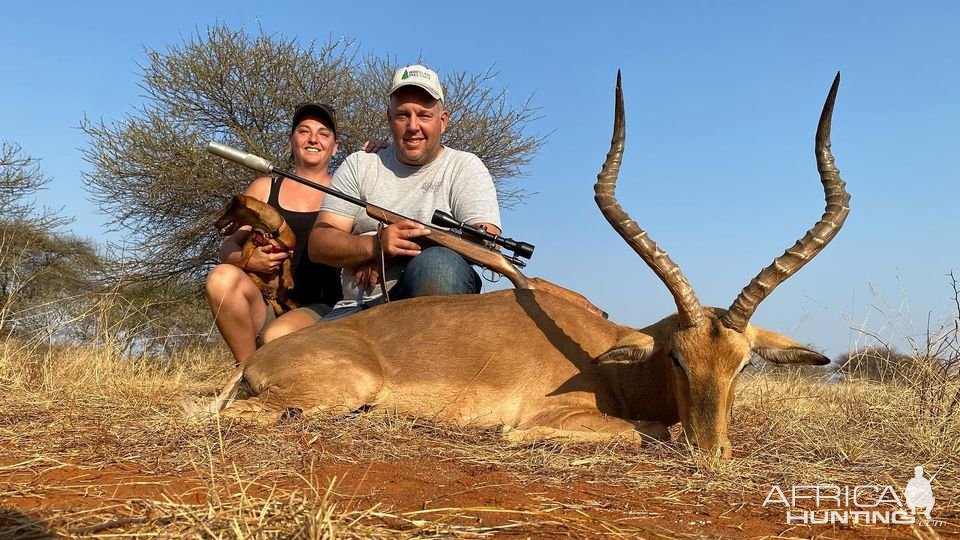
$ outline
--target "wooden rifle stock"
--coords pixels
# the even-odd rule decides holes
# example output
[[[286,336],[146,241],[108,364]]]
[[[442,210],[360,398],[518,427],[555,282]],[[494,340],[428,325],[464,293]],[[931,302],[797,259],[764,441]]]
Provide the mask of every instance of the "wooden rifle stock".
[[[500,252],[467,239],[457,234],[452,233],[437,227],[414,220],[372,204],[364,204],[365,210],[370,217],[388,225],[404,220],[413,221],[430,230],[430,234],[421,240],[451,249],[472,263],[489,269],[506,277],[518,289],[530,289],[534,288],[527,277],[511,262]]]

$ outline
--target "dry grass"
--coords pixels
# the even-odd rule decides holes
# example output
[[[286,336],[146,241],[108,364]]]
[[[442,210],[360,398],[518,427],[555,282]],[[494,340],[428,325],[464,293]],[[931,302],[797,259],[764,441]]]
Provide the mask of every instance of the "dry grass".
[[[519,446],[506,443],[496,432],[439,425],[414,418],[369,414],[332,418],[288,418],[268,428],[228,422],[188,423],[180,399],[211,400],[229,373],[228,353],[219,349],[195,350],[168,360],[124,357],[114,346],[58,347],[10,338],[0,341],[0,538],[93,537],[311,538],[532,537],[761,537],[767,535],[853,537],[864,535],[932,538],[960,533],[960,377],[932,354],[914,354],[891,384],[849,379],[835,385],[794,373],[756,373],[742,376],[731,432],[736,459],[712,464],[683,444],[671,443],[640,449],[616,442],[600,445],[547,442]],[[844,485],[906,483],[915,464],[935,473],[936,518],[944,522],[935,531],[900,528],[795,528],[784,525],[783,510],[761,506],[772,485],[831,484]]]

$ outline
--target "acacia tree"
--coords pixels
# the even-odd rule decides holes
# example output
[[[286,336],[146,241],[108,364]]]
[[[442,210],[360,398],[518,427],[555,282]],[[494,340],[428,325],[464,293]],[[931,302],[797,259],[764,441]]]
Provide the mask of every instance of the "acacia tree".
[[[0,218],[0,337],[12,335],[38,343],[82,343],[111,348],[120,353],[169,353],[206,340],[210,330],[209,311],[199,302],[183,302],[188,295],[184,284],[145,283],[131,278],[122,261],[114,254],[104,252],[93,242],[64,231],[71,220],[55,210],[35,207],[33,196],[49,182],[36,159],[24,154],[19,145],[3,142],[0,146],[0,200],[4,200],[4,211]]]
[[[85,119],[80,126],[91,139],[84,155],[94,170],[84,176],[85,184],[113,228],[128,234],[131,265],[141,269],[144,278],[198,283],[215,259],[219,240],[211,225],[230,195],[241,191],[256,174],[203,151],[207,142],[214,139],[290,166],[286,145],[290,117],[298,104],[308,101],[328,103],[336,109],[342,150],[331,161],[334,168],[366,139],[389,137],[385,119],[386,93],[396,62],[388,58],[360,57],[355,42],[301,43],[295,39],[216,26],[164,51],[147,49],[147,62],[142,66],[145,103],[121,120],[111,123]],[[503,206],[515,205],[527,193],[508,184],[510,179],[521,175],[544,139],[526,132],[537,111],[527,101],[516,106],[507,103],[505,91],[491,88],[493,71],[478,74],[448,73],[445,82],[452,121],[445,140],[449,145],[476,153],[491,171]]]
[[[40,168],[38,160],[24,153],[20,145],[12,142],[4,141],[0,144],[0,200],[4,200],[4,211],[2,218],[5,223],[20,220],[29,220],[40,226],[55,227],[65,224],[67,220],[56,216],[53,212],[46,211],[41,215],[37,215],[35,205],[32,199],[49,181]]]
[[[43,334],[49,337],[58,332],[74,314],[72,309],[78,303],[65,301],[90,291],[97,281],[102,262],[92,242],[63,232],[62,227],[71,221],[52,209],[36,209],[32,197],[49,182],[40,168],[37,160],[24,154],[20,146],[14,143],[4,142],[0,145],[0,200],[4,200],[4,211],[0,219],[0,332],[31,336]]]

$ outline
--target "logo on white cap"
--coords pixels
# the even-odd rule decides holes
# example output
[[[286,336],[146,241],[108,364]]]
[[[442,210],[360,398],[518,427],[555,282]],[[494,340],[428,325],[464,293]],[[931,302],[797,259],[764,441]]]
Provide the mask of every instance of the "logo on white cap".
[[[410,85],[419,87],[423,89],[436,99],[444,102],[444,94],[437,75],[435,72],[421,65],[411,65],[398,69],[395,73],[393,77],[391,88],[389,93],[392,94],[401,87]]]

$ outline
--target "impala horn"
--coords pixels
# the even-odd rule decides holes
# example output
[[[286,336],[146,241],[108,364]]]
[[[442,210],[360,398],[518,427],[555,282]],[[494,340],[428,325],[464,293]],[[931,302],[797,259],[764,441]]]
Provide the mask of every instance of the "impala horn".
[[[698,326],[703,319],[702,309],[694,291],[678,266],[620,206],[615,196],[615,188],[624,150],[625,134],[624,110],[621,83],[621,76],[618,69],[615,104],[615,120],[610,149],[594,186],[596,202],[607,221],[659,277],[674,298],[678,311],[681,326],[685,328]]]
[[[740,293],[721,320],[726,327],[742,333],[759,304],[780,284],[794,274],[821,251],[838,233],[849,212],[850,196],[835,164],[831,150],[830,134],[833,109],[841,75],[838,72],[825,102],[818,125],[815,143],[815,152],[818,168],[825,193],[826,207],[821,219],[798,241],[759,273]]]

